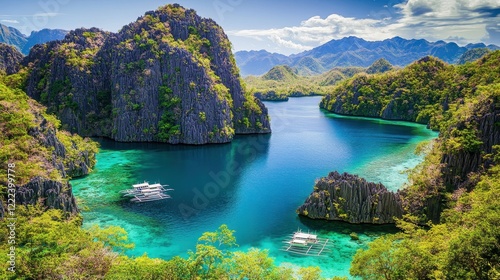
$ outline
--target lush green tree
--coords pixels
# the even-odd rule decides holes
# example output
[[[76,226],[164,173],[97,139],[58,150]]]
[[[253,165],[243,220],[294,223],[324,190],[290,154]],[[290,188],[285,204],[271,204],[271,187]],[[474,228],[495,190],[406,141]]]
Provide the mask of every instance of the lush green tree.
[[[268,257],[267,251],[263,251],[258,249],[253,248],[246,252],[235,252],[232,257],[230,261],[225,264],[228,266],[229,274],[231,278],[240,279],[270,279],[274,276],[274,272],[276,268],[272,259]]]
[[[354,257],[350,271],[352,275],[361,277],[365,279],[499,279],[500,275],[500,217],[500,170],[498,154],[492,156],[495,164],[490,170],[481,176],[479,182],[470,193],[463,191],[455,194],[460,195],[453,206],[443,212],[441,224],[424,227],[416,225],[419,219],[412,216],[411,222],[399,221],[398,226],[404,231],[400,234],[383,236],[369,244],[367,249],[358,251]]]
[[[364,279],[395,279],[396,269],[396,265],[394,257],[394,249],[395,237],[391,236],[383,236],[370,243],[366,250],[360,249],[356,254],[353,259],[350,270],[350,274],[354,276],[358,276]]]
[[[299,269],[298,273],[300,276],[302,280],[312,280],[325,279],[321,277],[321,271],[319,267],[304,267]]]
[[[102,229],[94,226],[91,231],[83,229],[81,225],[82,221],[80,216],[68,216],[59,210],[46,210],[39,206],[17,206],[16,211],[15,245],[16,263],[16,277],[30,279],[58,279],[60,275],[66,275],[72,279],[86,279],[97,278],[105,274],[109,270],[117,255],[108,244],[120,252],[130,247],[130,243],[123,235],[124,230],[117,227]],[[10,246],[7,240],[7,235],[2,235],[0,249],[4,252],[8,251]],[[6,228],[9,222],[6,218],[2,223],[2,228]],[[3,266],[7,263],[2,261]]]
[[[233,234],[235,232],[229,229],[226,225],[222,225],[214,232],[206,232],[198,239],[198,243],[196,246],[196,252],[191,252],[189,258],[195,270],[195,274],[205,279],[219,279],[225,275],[226,273],[222,266],[224,259],[229,257],[232,254],[227,249],[233,246],[236,246],[236,240]]]

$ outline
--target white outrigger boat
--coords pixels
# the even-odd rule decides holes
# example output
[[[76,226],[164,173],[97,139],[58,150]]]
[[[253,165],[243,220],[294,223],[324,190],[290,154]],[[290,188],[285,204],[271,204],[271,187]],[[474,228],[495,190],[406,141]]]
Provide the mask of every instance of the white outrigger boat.
[[[129,189],[120,191],[124,197],[132,197],[130,201],[135,202],[143,202],[160,200],[164,199],[171,198],[171,196],[165,193],[165,192],[174,190],[170,189],[163,188],[169,185],[162,185],[158,183],[153,184],[149,184],[148,182],[138,184],[134,184],[132,189]]]
[[[289,240],[283,241],[286,245],[280,249],[281,250],[297,254],[309,256],[321,256],[322,254],[330,251],[333,245],[329,239],[319,238],[316,234],[306,233],[302,232],[300,229],[292,235],[291,235]]]

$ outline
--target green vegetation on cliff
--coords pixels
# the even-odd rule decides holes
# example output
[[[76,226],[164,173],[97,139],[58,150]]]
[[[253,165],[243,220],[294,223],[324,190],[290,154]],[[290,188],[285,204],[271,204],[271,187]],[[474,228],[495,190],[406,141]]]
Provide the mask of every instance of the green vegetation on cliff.
[[[366,69],[366,73],[370,74],[383,73],[389,71],[393,69],[393,66],[385,59],[381,58],[373,63],[371,66]]]
[[[439,129],[442,122],[450,108],[452,109],[467,96],[474,93],[478,86],[498,82],[500,78],[498,70],[498,63],[500,52],[496,51],[483,57],[476,62],[458,66],[449,65],[433,57],[425,57],[400,70],[370,76],[361,74],[342,82],[330,93],[323,99],[320,105],[324,109],[341,114],[372,117],[379,117],[387,119],[411,121],[430,125],[434,129]]]
[[[18,71],[19,69],[19,64],[23,58],[22,54],[18,51],[15,47],[7,45],[3,43],[0,43],[0,73],[7,74],[12,74]]]
[[[433,225],[428,229],[416,225],[415,220],[405,221],[400,221],[398,225],[404,232],[394,235],[389,235],[372,242],[366,250],[358,251],[354,258],[350,271],[352,275],[361,277],[365,279],[498,279],[500,275],[500,246],[498,242],[500,235],[498,229],[500,222],[500,162],[497,158],[497,165],[481,176],[473,191],[469,193],[455,193],[454,196],[458,197],[442,215],[442,223]]]
[[[456,100],[449,98],[447,109],[441,108],[439,113],[433,116],[435,126],[442,131],[424,160],[410,175],[410,183],[402,192],[404,209],[410,213],[396,223],[403,231],[394,235],[387,235],[372,242],[367,249],[358,251],[354,258],[350,271],[352,275],[369,279],[500,279],[500,233],[498,229],[500,222],[500,117],[500,73],[498,64],[500,52],[496,51],[474,63],[445,70],[457,80],[449,80],[440,93],[447,92],[451,96],[455,96]],[[429,222],[434,215],[440,215],[439,221]]]
[[[29,96],[47,106],[49,112],[58,116],[65,129],[83,136],[104,136],[118,141],[183,143],[190,144],[223,143],[230,142],[236,133],[270,133],[270,124],[265,106],[245,91],[231,49],[231,43],[221,27],[213,20],[199,17],[194,10],[184,8],[177,4],[163,6],[154,11],[149,11],[116,33],[105,32],[96,28],[73,30],[63,40],[35,46],[24,61],[25,66],[32,69],[27,80],[26,91]],[[204,121],[198,121],[203,112]],[[165,91],[169,89],[167,98]]]
[[[95,163],[95,155],[97,151],[97,144],[88,139],[84,139],[77,135],[72,135],[67,132],[59,130],[60,122],[53,116],[46,113],[46,108],[27,96],[21,89],[26,76],[26,70],[19,71],[19,73],[7,76],[0,76],[0,130],[0,170],[1,182],[5,182],[8,162],[14,163],[16,167],[16,184],[22,185],[37,176],[58,181],[67,179],[71,176],[78,176],[90,172]],[[85,166],[86,172],[82,171],[81,164]]]
[[[360,74],[338,85],[332,94],[325,96],[320,106],[337,113],[398,119],[428,123],[440,132],[439,138],[420,147],[421,152],[426,152],[425,160],[409,173],[409,183],[396,193],[388,193],[382,186],[379,191],[374,184],[367,190],[367,183],[353,175],[333,173],[317,181],[314,192],[298,210],[299,214],[316,219],[337,219],[355,222],[389,223],[395,221],[402,232],[380,238],[369,244],[368,248],[358,251],[353,260],[350,273],[363,279],[500,279],[500,234],[498,230],[500,223],[500,206],[498,196],[500,182],[500,51],[490,53],[473,63],[452,67],[434,58],[426,57],[401,70],[375,75]],[[370,217],[378,213],[382,214],[383,219]],[[345,206],[354,207],[346,211]]]
[[[468,50],[459,58],[458,63],[459,64],[464,64],[468,62],[472,62],[478,59],[491,52],[491,50],[487,48],[477,48]]]
[[[27,96],[21,89],[27,76],[26,69],[16,74],[0,77],[0,153],[2,178],[6,178],[7,163],[15,163],[15,183],[17,188],[15,216],[16,220],[15,237],[15,244],[9,244],[10,229],[8,225],[13,221],[0,218],[0,279],[60,279],[61,274],[70,279],[260,279],[320,279],[320,269],[315,267],[295,269],[277,266],[268,255],[267,251],[252,249],[247,252],[235,252],[228,250],[237,245],[232,231],[222,225],[217,231],[204,233],[200,238],[194,252],[189,252],[189,258],[176,257],[170,260],[152,259],[146,256],[131,258],[124,255],[125,251],[134,246],[128,240],[126,231],[119,227],[100,228],[96,226],[84,229],[80,215],[63,211],[44,203],[44,200],[59,199],[60,193],[49,199],[49,193],[45,193],[33,201],[21,201],[30,198],[20,189],[25,189],[33,181],[37,187],[46,182],[65,182],[72,176],[79,176],[88,173],[95,164],[96,143],[59,129],[60,121],[54,116],[46,113],[46,108]],[[162,99],[162,106],[167,107],[175,106],[179,101],[171,97],[171,90],[165,87],[160,90],[165,95]],[[0,206],[3,215],[7,182],[1,181]],[[12,245],[15,246],[15,272],[8,271]],[[248,112],[259,110],[258,104],[246,102],[244,106]],[[71,186],[66,183],[64,194],[72,197]],[[37,189],[31,189],[26,193],[38,193]]]

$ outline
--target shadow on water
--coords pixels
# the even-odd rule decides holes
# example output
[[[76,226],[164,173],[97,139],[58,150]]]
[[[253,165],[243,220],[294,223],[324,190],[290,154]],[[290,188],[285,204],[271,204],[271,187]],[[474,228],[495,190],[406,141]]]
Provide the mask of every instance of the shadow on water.
[[[167,219],[174,222],[194,223],[216,212],[223,212],[231,207],[235,201],[234,197],[241,178],[247,167],[257,160],[264,160],[268,152],[270,135],[251,135],[242,137],[236,137],[232,143],[220,145],[205,145],[201,146],[185,145],[172,145],[156,143],[119,143],[107,140],[98,139],[102,149],[123,150],[137,150],[141,151],[139,160],[121,166],[122,172],[127,171],[134,172],[133,176],[138,183],[143,181],[156,182],[168,185],[175,190],[170,192],[172,198],[167,201],[158,201],[145,204],[131,202],[127,199],[120,199],[116,203],[125,210],[152,218],[159,221]],[[123,186],[124,189],[131,186]]]
[[[319,109],[322,115],[330,120],[330,125],[338,129],[338,125],[346,127],[349,129],[356,127],[358,131],[372,130],[375,128],[382,135],[389,135],[402,136],[402,139],[409,139],[415,137],[435,137],[436,132],[429,129],[423,129],[423,125],[411,122],[387,120],[379,118],[350,116],[340,115],[332,113],[323,109]]]
[[[396,233],[400,231],[394,224],[375,225],[371,224],[351,224],[346,222],[338,221],[315,220],[302,216],[298,216],[300,223],[306,228],[319,234],[331,232],[343,233],[344,234],[349,234],[353,232],[359,234],[363,234],[369,236],[377,236],[383,234],[392,233]]]

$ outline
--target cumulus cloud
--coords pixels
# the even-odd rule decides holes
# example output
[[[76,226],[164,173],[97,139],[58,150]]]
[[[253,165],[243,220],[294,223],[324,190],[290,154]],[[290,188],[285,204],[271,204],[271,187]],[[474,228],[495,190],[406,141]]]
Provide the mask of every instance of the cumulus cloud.
[[[444,0],[440,1],[426,0],[410,0],[407,2],[396,5],[395,7],[400,9],[402,17],[398,20],[397,24],[399,24],[398,33],[403,36],[410,37],[418,37],[432,40],[436,40],[459,36],[463,38],[468,42],[489,41],[497,41],[492,36],[490,29],[494,27],[500,19],[498,15],[500,11],[500,1],[496,0]]]
[[[318,16],[313,17],[301,22],[299,26],[286,27],[278,29],[229,31],[229,35],[252,38],[259,40],[267,38],[284,47],[291,48],[298,50],[306,50],[329,41],[336,38],[338,39],[348,36],[356,36],[371,40],[376,40],[382,38],[388,38],[396,35],[391,31],[391,27],[384,23],[384,20],[366,19],[358,19],[350,17],[346,17],[336,14],[332,14],[326,18],[322,18]]]
[[[348,36],[355,36],[370,40],[381,40],[397,36],[408,38],[423,38],[431,41],[442,40],[456,41],[463,44],[482,41],[500,44],[500,0],[409,0],[391,7],[385,7],[391,11],[391,17],[375,18],[359,18],[347,17],[337,14],[332,14],[325,18],[315,16],[303,21],[299,25],[275,29],[248,30],[230,31],[228,35],[252,38],[258,40],[269,40],[283,47],[300,51],[306,50],[325,43],[333,39],[338,39]],[[460,40],[452,40],[457,37]]]

